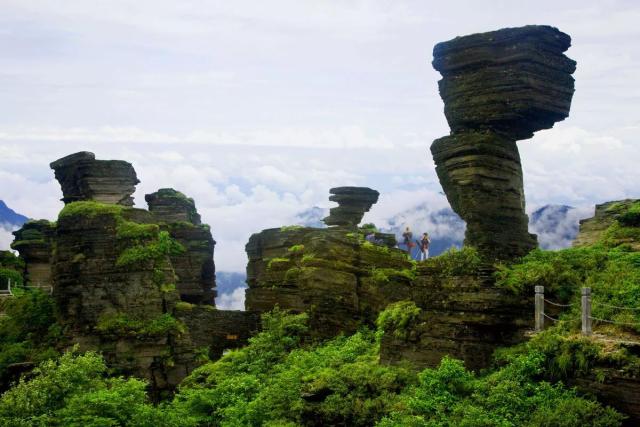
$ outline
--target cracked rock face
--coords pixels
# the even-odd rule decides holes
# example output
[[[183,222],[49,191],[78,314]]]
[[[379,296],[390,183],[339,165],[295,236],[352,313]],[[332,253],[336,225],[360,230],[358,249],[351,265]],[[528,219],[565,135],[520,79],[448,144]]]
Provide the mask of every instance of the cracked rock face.
[[[337,187],[329,190],[331,195],[329,199],[331,201],[337,202],[339,206],[330,209],[330,215],[322,220],[329,226],[356,227],[361,221],[365,213],[369,211],[372,205],[378,201],[379,193],[376,191],[366,187]]]
[[[528,233],[521,163],[516,141],[532,137],[535,131],[552,127],[555,122],[565,119],[568,115],[574,88],[575,62],[563,54],[570,45],[570,37],[554,28],[546,26],[526,26],[460,37],[435,45],[433,65],[443,76],[439,83],[440,94],[445,104],[445,114],[451,129],[451,135],[435,140],[431,147],[439,179],[452,207],[467,223],[466,244],[477,247],[484,256],[491,259],[507,259],[523,255],[537,246],[536,236]]]
[[[79,201],[93,200],[101,203],[118,204],[126,206],[133,206],[133,200],[131,196],[135,191],[135,187],[139,182],[133,166],[128,162],[120,160],[96,160],[94,154],[89,152],[78,152],[52,162],[50,166],[55,172],[55,176],[61,186],[63,194],[62,202],[68,203]]]

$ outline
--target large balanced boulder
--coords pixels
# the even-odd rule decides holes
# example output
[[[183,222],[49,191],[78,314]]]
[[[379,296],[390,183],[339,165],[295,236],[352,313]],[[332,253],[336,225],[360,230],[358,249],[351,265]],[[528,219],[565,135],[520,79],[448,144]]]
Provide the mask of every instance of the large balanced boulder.
[[[329,226],[356,227],[362,220],[364,214],[370,210],[371,206],[378,201],[379,193],[376,191],[366,187],[337,187],[331,189],[329,200],[338,203],[339,206],[330,209],[330,215],[322,220]]]
[[[55,171],[55,176],[61,185],[64,203],[92,200],[103,203],[118,204],[126,206],[133,206],[133,200],[131,196],[135,191],[135,187],[139,182],[133,166],[128,162],[120,160],[96,160],[94,154],[89,152],[79,152],[64,157],[51,163],[50,167]]]
[[[439,83],[440,94],[445,104],[445,114],[451,129],[451,135],[435,140],[431,147],[439,179],[452,207],[467,223],[466,244],[477,247],[486,259],[509,259],[525,254],[537,245],[536,236],[528,233],[528,220],[525,210],[522,169],[516,141],[532,137],[535,131],[552,127],[554,123],[567,118],[574,89],[575,62],[562,54],[570,47],[570,37],[556,29],[548,26],[526,26],[461,37],[434,46],[433,66],[444,76]]]

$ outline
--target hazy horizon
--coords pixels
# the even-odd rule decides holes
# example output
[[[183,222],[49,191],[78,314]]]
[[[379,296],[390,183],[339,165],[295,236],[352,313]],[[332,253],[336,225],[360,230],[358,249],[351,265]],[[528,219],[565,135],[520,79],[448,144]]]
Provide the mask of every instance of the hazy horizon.
[[[640,127],[635,107],[640,99],[640,46],[635,42],[640,34],[640,5],[633,1],[489,2],[348,1],[342,2],[285,1],[261,2],[74,1],[54,2],[0,0],[0,46],[0,87],[4,101],[0,107],[0,198],[16,211],[29,217],[54,219],[62,205],[60,188],[47,164],[75,151],[93,151],[99,159],[122,159],[133,163],[141,182],[135,195],[137,206],[145,208],[144,194],[170,186],[194,198],[205,223],[210,224],[217,243],[215,261],[219,271],[243,271],[246,261],[243,247],[251,233],[291,223],[298,213],[314,206],[328,207],[328,188],[340,185],[365,185],[381,191],[381,199],[364,220],[378,223],[425,202],[436,208],[446,205],[429,150],[432,140],[449,133],[436,85],[441,76],[430,66],[432,45],[459,35],[529,24],[550,24],[569,34],[573,41],[567,55],[577,61],[576,90],[569,119],[520,143],[528,211],[545,204],[566,204],[584,209],[605,201],[640,196],[635,139]]]

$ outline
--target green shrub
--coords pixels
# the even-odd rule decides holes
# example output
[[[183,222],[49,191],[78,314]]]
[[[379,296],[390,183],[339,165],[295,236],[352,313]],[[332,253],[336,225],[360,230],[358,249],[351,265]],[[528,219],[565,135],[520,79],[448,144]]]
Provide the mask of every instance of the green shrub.
[[[506,366],[485,376],[479,377],[465,369],[462,362],[445,357],[437,369],[427,369],[419,374],[419,385],[406,391],[402,397],[402,403],[399,408],[377,425],[381,427],[402,426],[502,426],[506,427],[527,426],[568,426],[619,426],[624,417],[610,408],[604,408],[595,401],[577,396],[575,391],[563,388],[562,384],[553,385],[536,379],[543,367],[543,357],[533,353],[515,358]]]
[[[6,381],[7,367],[13,363],[28,362],[37,362],[55,356],[56,352],[54,348],[60,338],[60,331],[55,318],[55,304],[52,298],[47,294],[38,290],[25,290],[11,298],[6,299],[3,304],[5,316],[0,317],[0,385]]]
[[[137,379],[105,378],[107,368],[102,358],[95,353],[78,354],[74,352],[67,352],[59,360],[43,362],[28,378],[24,378],[14,387],[0,397],[0,424],[8,426],[126,426],[195,426],[189,414],[180,414],[176,411],[169,412],[150,404],[146,392],[147,383]]]
[[[117,227],[117,237],[120,239],[130,239],[132,240],[149,239],[156,237],[159,232],[159,226],[156,224],[142,224],[130,221],[121,220]]]
[[[104,334],[118,336],[130,336],[142,338],[162,336],[168,334],[180,334],[185,332],[185,326],[171,315],[167,313],[151,318],[146,319],[133,317],[123,313],[109,313],[101,316],[98,320],[95,329]]]
[[[392,333],[396,338],[405,339],[408,337],[409,328],[416,322],[421,312],[420,308],[417,307],[413,301],[401,301],[388,305],[378,316],[376,323],[378,330],[385,333]]]
[[[139,244],[128,248],[123,251],[117,260],[116,265],[121,267],[144,263],[145,262],[162,260],[165,256],[175,255],[183,253],[185,249],[182,245],[170,236],[168,232],[164,231],[160,231],[156,240],[150,242],[145,244]]]
[[[291,231],[295,231],[303,229],[305,227],[298,225],[291,225],[287,226],[284,226],[280,227],[280,231],[284,232]]]
[[[297,244],[299,245],[294,245],[288,248],[288,252],[292,254],[300,253],[304,251],[304,245],[302,244]]]
[[[69,203],[60,211],[58,218],[60,219],[73,216],[79,216],[94,217],[98,215],[105,215],[120,216],[124,208],[124,207],[120,205],[101,203],[93,201],[79,201],[75,202]]]
[[[421,264],[433,270],[438,274],[444,276],[455,276],[476,274],[478,269],[482,265],[482,261],[476,249],[471,247],[464,247],[459,250],[453,247],[440,255],[423,261]]]

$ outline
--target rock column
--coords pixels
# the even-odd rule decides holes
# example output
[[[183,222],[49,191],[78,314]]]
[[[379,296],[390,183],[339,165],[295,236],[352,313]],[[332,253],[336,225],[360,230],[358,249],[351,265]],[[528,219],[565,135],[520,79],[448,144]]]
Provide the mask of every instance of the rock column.
[[[451,135],[433,141],[431,148],[439,179],[452,207],[467,223],[466,244],[478,248],[486,259],[509,259],[523,255],[537,246],[536,236],[528,232],[528,218],[526,214],[521,163],[516,141],[531,138],[535,131],[552,127],[554,123],[568,117],[574,86],[575,62],[562,54],[570,47],[570,36],[548,26],[526,26],[460,37],[435,45],[433,65],[444,77],[439,82],[440,94],[445,104],[445,114],[451,130]]]

